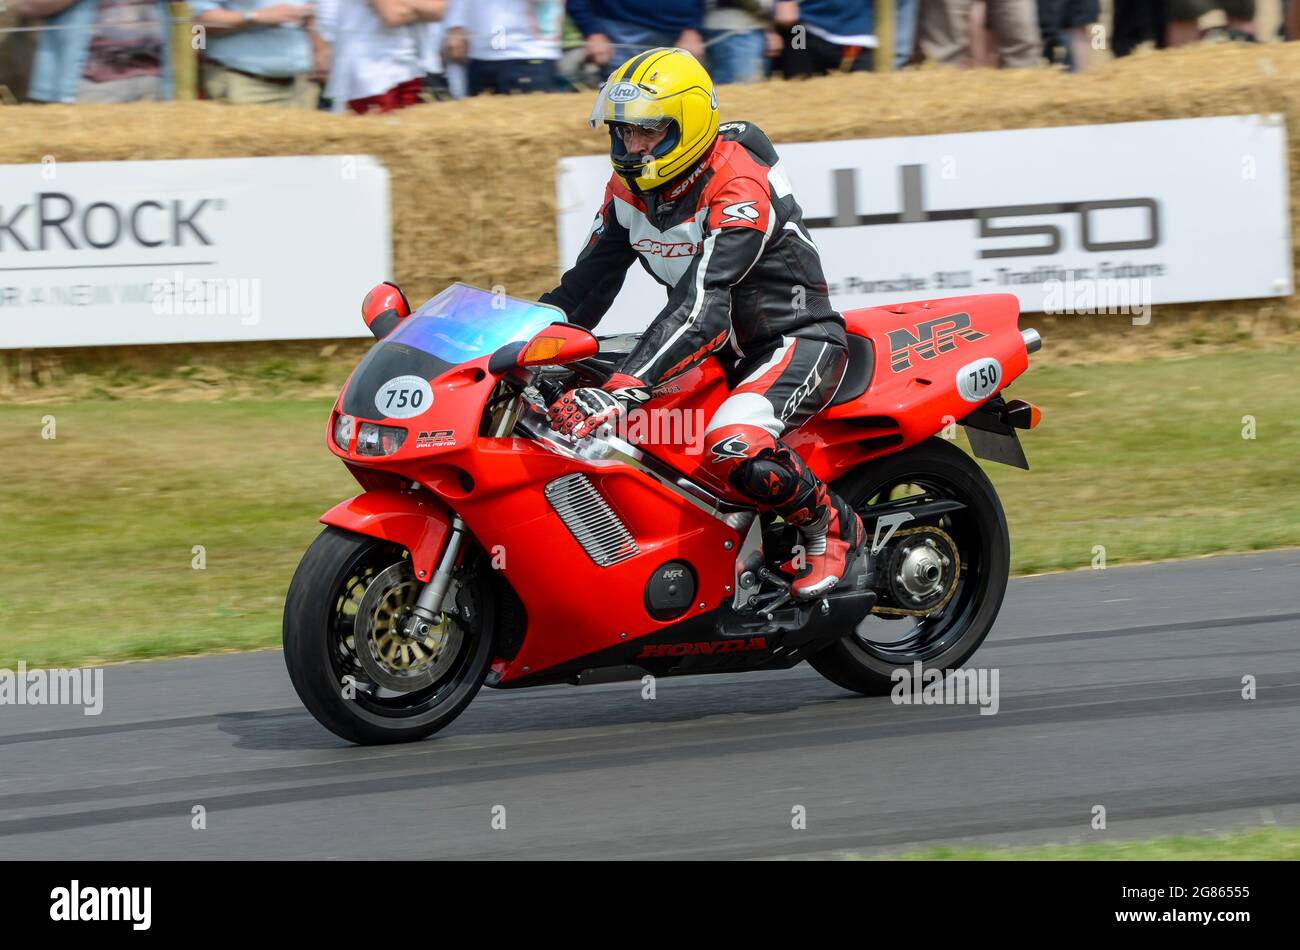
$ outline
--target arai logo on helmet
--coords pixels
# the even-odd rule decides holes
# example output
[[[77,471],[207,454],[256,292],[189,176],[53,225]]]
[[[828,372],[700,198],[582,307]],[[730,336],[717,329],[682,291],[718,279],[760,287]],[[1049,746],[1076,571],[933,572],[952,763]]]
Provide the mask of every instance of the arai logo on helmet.
[[[640,91],[637,86],[629,82],[620,82],[613,86],[608,93],[608,97],[609,101],[617,103],[627,102],[637,98],[641,95]]]

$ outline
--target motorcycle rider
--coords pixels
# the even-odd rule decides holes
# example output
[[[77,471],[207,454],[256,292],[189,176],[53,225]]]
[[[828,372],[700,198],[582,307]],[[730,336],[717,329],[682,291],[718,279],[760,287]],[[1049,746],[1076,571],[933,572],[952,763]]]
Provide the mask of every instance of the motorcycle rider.
[[[609,127],[613,172],[587,242],[573,266],[541,301],[561,308],[571,322],[593,329],[620,291],[628,267],[637,259],[668,291],[667,303],[603,387],[573,389],[550,407],[550,425],[582,438],[649,399],[654,389],[714,354],[722,363],[731,392],[706,426],[704,466],[763,510],[775,512],[802,532],[807,570],[792,582],[792,593],[805,600],[835,587],[865,536],[861,520],[779,437],[806,421],[832,400],[848,361],[843,318],[831,306],[819,257],[774,147],[756,125],[741,120],[720,125],[714,84],[705,69],[685,49],[655,48],[634,57],[615,70],[601,90],[589,122]]]

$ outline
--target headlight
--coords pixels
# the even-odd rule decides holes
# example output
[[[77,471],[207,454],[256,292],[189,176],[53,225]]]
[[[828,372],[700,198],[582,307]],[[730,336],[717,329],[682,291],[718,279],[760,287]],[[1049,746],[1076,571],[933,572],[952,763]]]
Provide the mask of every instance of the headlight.
[[[370,456],[385,456],[393,454],[401,448],[408,433],[404,428],[377,425],[367,422],[361,424],[357,435],[356,454]]]
[[[333,433],[334,443],[344,452],[348,451],[354,434],[356,421],[354,417],[344,414],[340,414],[335,421]]]

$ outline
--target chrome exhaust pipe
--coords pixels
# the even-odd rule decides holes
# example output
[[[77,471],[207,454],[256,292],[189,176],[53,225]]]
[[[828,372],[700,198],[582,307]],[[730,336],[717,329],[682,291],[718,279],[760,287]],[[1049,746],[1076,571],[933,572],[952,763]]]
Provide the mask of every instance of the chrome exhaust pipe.
[[[1021,331],[1022,338],[1025,344],[1027,354],[1032,354],[1038,352],[1042,347],[1042,339],[1040,334],[1034,329],[1030,328]]]

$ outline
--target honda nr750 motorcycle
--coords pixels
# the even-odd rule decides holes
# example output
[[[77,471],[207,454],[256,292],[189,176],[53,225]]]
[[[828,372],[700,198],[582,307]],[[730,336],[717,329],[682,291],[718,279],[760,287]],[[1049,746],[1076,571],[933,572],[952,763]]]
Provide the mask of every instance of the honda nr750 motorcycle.
[[[363,492],[324,514],[325,529],[306,552],[289,588],[282,627],[286,662],[298,695],[323,726],[353,743],[384,743],[420,739],[444,727],[465,709],[483,684],[497,688],[792,667],[803,660],[840,687],[870,695],[888,694],[898,667],[954,668],[966,661],[986,637],[999,611],[1009,571],[1009,538],[1003,510],[992,485],[971,456],[937,434],[960,423],[976,456],[1028,468],[1016,432],[1038,424],[1036,407],[1001,395],[1042,343],[1036,331],[1018,329],[1018,302],[1010,295],[967,296],[846,312],[850,361],[833,402],[785,440],[862,515],[867,537],[854,569],[831,592],[807,602],[791,598],[789,571],[796,529],[748,507],[729,485],[710,482],[691,444],[628,430],[574,441],[549,430],[545,408],[571,385],[600,385],[636,340],[629,335],[599,339],[546,306],[456,283],[413,312],[397,286],[383,283],[367,294],[362,315],[378,340],[349,378],[331,413],[325,442],[357,479]],[[671,419],[707,421],[728,392],[721,368],[712,358],[661,387],[640,411]]]

